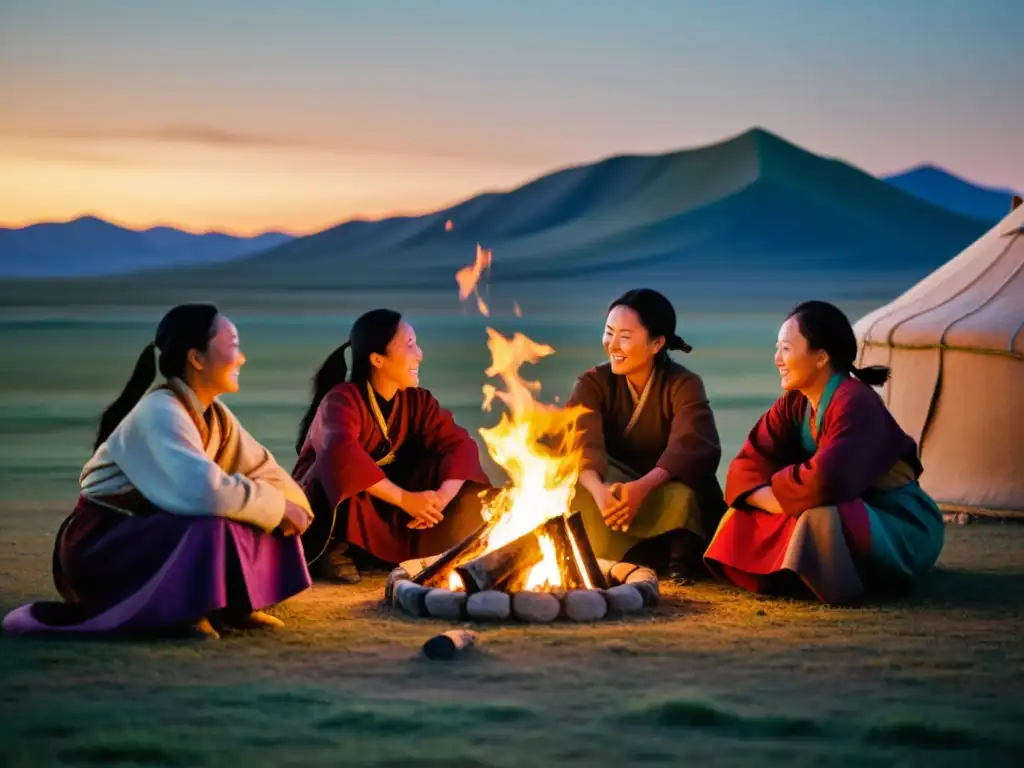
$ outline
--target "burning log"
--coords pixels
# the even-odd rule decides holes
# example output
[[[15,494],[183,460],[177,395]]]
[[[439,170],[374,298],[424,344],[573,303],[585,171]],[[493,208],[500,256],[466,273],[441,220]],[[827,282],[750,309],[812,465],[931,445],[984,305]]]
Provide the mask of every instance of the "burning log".
[[[443,587],[447,586],[449,575],[457,564],[476,557],[486,549],[487,543],[487,535],[491,528],[490,522],[485,522],[461,542],[448,550],[412,578],[414,583],[424,586]]]
[[[462,579],[467,592],[472,593],[487,590],[497,590],[512,592],[526,589],[532,568],[545,560],[541,539],[547,537],[554,549],[554,562],[550,563],[556,570],[557,579],[547,586],[565,589],[584,588],[586,585],[574,551],[579,549],[574,543],[565,517],[559,516],[547,521],[533,531],[496,550],[489,552],[456,567],[455,571]],[[591,551],[587,541],[585,551]]]
[[[566,521],[569,536],[576,553],[575,559],[580,569],[584,570],[586,578],[581,585],[596,589],[606,589],[609,585],[604,573],[599,564],[585,530],[583,516],[579,511],[569,517]]]
[[[521,575],[525,577],[532,568],[543,560],[543,553],[536,533],[531,532],[512,541],[500,548],[486,553],[455,568],[456,573],[461,577],[466,590],[469,594],[490,590],[500,590]]]

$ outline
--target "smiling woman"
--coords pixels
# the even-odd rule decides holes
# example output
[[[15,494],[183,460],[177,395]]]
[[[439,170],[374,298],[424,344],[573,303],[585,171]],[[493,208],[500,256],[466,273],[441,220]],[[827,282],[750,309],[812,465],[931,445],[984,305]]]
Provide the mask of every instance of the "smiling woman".
[[[4,619],[4,630],[15,633],[50,632],[85,634],[116,632],[164,633],[190,627],[202,637],[217,637],[217,627],[279,627],[281,622],[259,610],[295,595],[310,585],[299,537],[311,521],[311,510],[303,492],[267,451],[248,434],[218,397],[238,390],[239,371],[245,362],[235,326],[211,304],[186,304],[171,309],[158,325],[155,340],[144,349],[125,388],[101,416],[93,455],[81,472],[79,503],[58,531],[53,557],[53,577],[64,603],[42,602],[16,609]],[[150,392],[158,368],[165,381]]]
[[[716,574],[754,592],[812,594],[825,603],[841,604],[860,600],[867,594],[905,590],[934,565],[944,545],[944,523],[938,507],[917,482],[923,470],[916,442],[903,431],[872,387],[884,385],[890,371],[882,366],[856,367],[857,341],[847,317],[834,304],[809,300],[791,311],[779,330],[775,360],[784,393],[758,421],[729,468],[725,494],[730,507],[704,557]]]
[[[691,575],[700,565],[700,553],[724,511],[722,492],[715,475],[722,453],[716,424],[701,378],[669,357],[669,350],[689,352],[691,348],[676,332],[676,312],[666,296],[650,289],[630,290],[611,303],[602,342],[609,361],[588,371],[577,380],[568,404],[584,406],[589,412],[580,419],[584,452],[580,481],[573,503],[580,510],[597,557],[618,560],[643,540],[658,539],[667,544],[671,554],[670,570],[676,575]],[[634,554],[629,557],[635,562],[645,559]]]
[[[349,339],[328,356],[315,377],[313,399],[300,426],[296,449],[299,455],[293,474],[309,495],[318,519],[303,538],[316,575],[345,584],[361,580],[353,555],[367,554],[392,566],[404,560],[438,554],[462,540],[482,523],[480,493],[491,486],[481,466],[478,445],[428,391],[419,387],[419,368],[423,358],[413,327],[397,312],[380,308],[360,316],[353,325]],[[352,367],[350,378],[344,355],[351,349]]]

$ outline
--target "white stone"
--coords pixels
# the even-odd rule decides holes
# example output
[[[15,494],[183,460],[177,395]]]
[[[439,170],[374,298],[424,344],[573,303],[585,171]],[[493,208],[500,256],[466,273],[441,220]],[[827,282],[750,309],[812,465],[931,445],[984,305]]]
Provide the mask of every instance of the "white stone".
[[[508,618],[510,614],[511,602],[508,594],[491,590],[476,593],[469,596],[466,603],[467,614],[471,617],[477,619],[504,620]]]
[[[467,599],[467,595],[463,592],[455,592],[450,590],[437,588],[431,589],[425,598],[425,606],[430,615],[436,618],[454,620],[462,619],[462,609]]]
[[[644,599],[641,593],[632,585],[624,584],[605,590],[603,594],[609,604],[609,613],[626,614],[643,612],[644,606]]]
[[[425,617],[429,615],[426,609],[425,600],[431,589],[414,583],[408,580],[402,580],[395,583],[393,595],[393,603],[398,605],[406,612],[415,617]]]
[[[649,568],[641,567],[631,573],[627,578],[625,583],[634,585],[642,582],[657,584],[658,580],[656,573]]]
[[[561,605],[557,597],[550,593],[524,591],[515,593],[512,597],[512,611],[517,618],[525,622],[542,623],[551,622],[557,618],[561,610]]]
[[[394,589],[396,582],[409,579],[409,574],[403,567],[396,567],[387,577],[385,588],[385,601],[390,604],[394,604]]]
[[[567,592],[563,601],[566,615],[570,619],[576,621],[594,621],[602,619],[606,615],[608,606],[604,597],[599,590],[588,590],[574,590]]]

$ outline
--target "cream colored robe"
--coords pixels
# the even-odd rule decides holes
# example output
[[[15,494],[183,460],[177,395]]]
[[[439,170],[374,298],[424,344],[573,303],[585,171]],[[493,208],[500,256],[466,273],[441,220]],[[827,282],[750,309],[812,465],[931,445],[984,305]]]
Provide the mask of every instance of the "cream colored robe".
[[[249,524],[269,533],[282,522],[286,499],[310,511],[304,492],[268,451],[247,432],[224,404],[216,400],[205,414],[196,396],[181,380],[175,379],[145,395],[97,450],[80,475],[80,491],[95,502],[130,513],[143,499],[161,511],[181,515],[213,515]]]

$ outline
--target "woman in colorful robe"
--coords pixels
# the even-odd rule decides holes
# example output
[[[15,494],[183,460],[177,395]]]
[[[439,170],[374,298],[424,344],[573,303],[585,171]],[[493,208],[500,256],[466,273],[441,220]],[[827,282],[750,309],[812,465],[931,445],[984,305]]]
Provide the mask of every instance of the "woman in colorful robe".
[[[218,627],[280,627],[282,621],[261,611],[302,591],[311,584],[299,537],[312,520],[305,494],[267,450],[248,434],[217,396],[237,391],[239,370],[245,361],[234,325],[212,305],[181,305],[168,312],[158,327],[155,341],[145,348],[124,391],[101,417],[94,454],[81,472],[79,504],[58,530],[52,562],[55,583],[64,603],[44,602],[21,607],[4,618],[4,630],[15,633],[46,632],[69,634],[122,633],[177,633],[181,628],[207,638],[218,638]],[[156,352],[164,382],[147,393],[157,371]]]
[[[810,592],[823,602],[837,604],[854,602],[869,592],[903,590],[934,565],[944,544],[944,524],[938,507],[917,483],[922,470],[915,441],[900,428],[872,386],[881,386],[889,376],[888,369],[877,365],[862,370],[853,366],[858,344],[846,315],[829,303],[813,301],[798,306],[787,318],[779,332],[775,360],[785,392],[755,426],[728,471],[726,493],[729,509],[704,557],[713,572],[750,591],[771,593]]]
[[[300,427],[294,476],[308,494],[318,519],[303,537],[314,576],[341,583],[360,582],[359,563],[375,560],[392,565],[407,559],[435,555],[460,542],[483,523],[481,493],[491,486],[480,462],[478,446],[466,430],[456,425],[452,416],[429,391],[418,387],[422,356],[413,327],[396,312],[381,308],[362,315],[354,324],[349,339],[328,357],[314,379],[314,396]],[[350,381],[344,354],[351,347],[352,369]]]
[[[582,512],[589,539],[598,557],[621,560],[639,542],[656,538],[668,545],[670,573],[679,576],[693,575],[701,567],[700,555],[726,508],[716,474],[722,453],[715,421],[701,377],[669,358],[668,350],[691,351],[691,347],[676,334],[676,312],[667,298],[654,290],[631,290],[611,303],[602,340],[609,361],[586,372],[576,382],[568,404],[584,406],[588,411],[579,421],[583,451],[580,480],[572,506]]]

